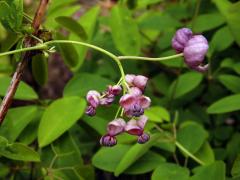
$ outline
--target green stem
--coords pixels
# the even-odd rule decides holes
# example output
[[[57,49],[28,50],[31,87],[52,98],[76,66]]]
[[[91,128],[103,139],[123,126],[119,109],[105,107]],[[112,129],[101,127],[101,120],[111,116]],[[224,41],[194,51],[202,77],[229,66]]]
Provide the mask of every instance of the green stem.
[[[183,53],[181,53],[179,54],[173,55],[164,57],[156,58],[143,57],[135,56],[119,56],[118,59],[121,60],[127,60],[125,59],[130,60],[141,60],[145,61],[143,60],[148,61],[162,61],[176,58],[184,56],[183,55]]]
[[[190,157],[197,162],[202,165],[204,165],[206,164],[191,153],[177,141],[175,141],[175,145],[184,153],[188,156]]]
[[[85,46],[96,50],[103,53],[104,54],[112,58],[117,64],[119,68],[121,75],[123,83],[124,94],[126,90],[126,85],[125,74],[121,63],[118,57],[113,54],[110,52],[104,49],[94,45],[82,42],[67,40],[52,40],[54,41],[49,41],[44,43],[45,45],[56,44],[75,44]]]
[[[3,56],[14,54],[22,52],[30,51],[35,50],[42,50],[47,49],[47,46],[44,44],[39,44],[36,46],[25,48],[15,50],[2,53],[0,53],[0,57]]]

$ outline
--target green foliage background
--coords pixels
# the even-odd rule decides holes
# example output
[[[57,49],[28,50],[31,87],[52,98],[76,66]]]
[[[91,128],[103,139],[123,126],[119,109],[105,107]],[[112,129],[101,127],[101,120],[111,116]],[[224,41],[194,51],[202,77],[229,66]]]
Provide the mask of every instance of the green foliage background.
[[[152,100],[152,106],[146,111],[149,121],[146,129],[151,135],[151,140],[143,145],[136,144],[136,138],[126,135],[120,135],[118,139],[118,145],[112,148],[99,147],[99,139],[106,131],[106,124],[113,119],[117,110],[117,103],[110,107],[98,109],[96,116],[91,118],[84,115],[84,111],[86,107],[85,96],[87,91],[93,89],[103,91],[107,85],[116,83],[120,77],[117,67],[109,58],[93,50],[80,46],[60,44],[56,48],[60,55],[52,55],[47,59],[42,53],[29,60],[28,73],[35,79],[30,80],[26,78],[21,83],[14,98],[14,102],[4,122],[0,127],[0,179],[92,179],[120,179],[185,180],[240,180],[240,50],[240,1],[218,0],[127,0],[94,2],[71,0],[51,0],[43,25],[44,30],[51,31],[54,39],[66,39],[87,42],[103,48],[117,55],[136,55],[154,57],[161,57],[167,55],[176,54],[171,47],[171,40],[177,28],[190,27],[196,34],[201,33],[208,39],[210,47],[206,59],[210,66],[208,73],[201,74],[188,69],[184,64],[182,58],[161,62],[154,62],[127,60],[123,62],[125,72],[132,74],[142,74],[150,78],[146,93]],[[0,0],[0,51],[4,52],[22,47],[24,37],[32,31],[29,24],[39,1],[33,1],[28,4],[20,0]],[[0,57],[0,96],[4,97],[17,63],[20,59],[20,53],[12,56]],[[59,87],[50,79],[58,67],[50,66],[51,62],[60,61],[66,69],[56,78],[65,85]],[[55,88],[61,92],[56,97],[44,96],[43,89]],[[66,83],[65,75],[71,73]],[[42,38],[46,37],[47,32]]]

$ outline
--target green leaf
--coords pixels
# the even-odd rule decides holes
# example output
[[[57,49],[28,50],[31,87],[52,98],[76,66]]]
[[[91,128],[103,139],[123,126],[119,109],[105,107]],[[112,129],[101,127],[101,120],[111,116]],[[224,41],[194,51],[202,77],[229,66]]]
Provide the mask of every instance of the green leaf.
[[[66,28],[77,35],[83,40],[87,40],[87,35],[84,29],[77,21],[70,17],[64,16],[60,16],[55,19],[57,22],[58,23],[62,26]]]
[[[22,21],[23,17],[23,0],[5,0],[5,2],[1,1],[0,4],[0,19],[5,28],[13,32],[17,32],[21,30]]]
[[[151,135],[151,137],[149,141],[147,143],[143,144],[136,144],[131,147],[125,154],[121,159],[118,164],[114,172],[115,177],[116,176],[118,176],[122,173],[135,162],[147,152],[156,142],[156,141],[160,136],[160,134],[153,134],[155,135]]]
[[[224,50],[231,46],[232,43],[233,45],[234,39],[231,33],[229,28],[226,26],[223,27],[217,31],[216,32],[211,40],[210,45],[209,44],[210,50],[209,48],[210,53],[223,51]]]
[[[183,180],[187,180],[189,177],[189,170],[186,168],[184,168],[175,164],[169,163],[161,163],[158,167],[153,173],[151,179],[152,180]]]
[[[198,86],[202,80],[203,79],[203,75],[199,73],[195,72],[189,72],[180,76],[178,80],[174,81],[171,85],[169,89],[168,97],[172,97],[171,96],[175,90],[175,93],[174,98],[176,98],[176,99],[188,93]]]
[[[78,21],[80,24],[84,29],[86,33],[88,38],[85,42],[90,43],[91,43],[93,36],[96,24],[97,24],[98,17],[100,10],[99,6],[95,6],[89,10],[83,15],[81,17]],[[79,46],[77,47],[78,57],[79,55],[78,61],[78,65],[73,69],[75,70],[79,69],[83,63],[83,61],[87,53],[88,48],[84,46]],[[78,41],[82,41],[78,36],[72,33],[71,32],[69,39],[72,40]]]
[[[223,98],[217,101],[210,105],[210,107],[208,107],[207,112],[211,114],[215,114],[226,113],[238,110],[240,110],[240,94],[235,94],[237,95],[231,95]]]
[[[225,166],[224,162],[220,161],[217,161],[209,165],[198,167],[193,170],[194,174],[190,179],[191,180],[216,180],[225,180]]]
[[[196,153],[197,154],[194,154],[196,157],[206,164],[210,164],[214,162],[215,159],[213,150],[212,149],[209,143],[207,142],[205,142],[202,146]]]
[[[82,74],[76,74],[68,83],[65,87],[64,90],[64,96],[78,96],[85,97],[88,91],[91,90],[96,90],[100,92],[105,90],[107,85],[111,84],[115,84],[113,82],[107,79],[94,74],[84,73],[80,73]]]
[[[26,100],[30,100],[37,99],[38,97],[37,95],[32,88],[25,83],[21,81],[14,97],[14,99]],[[10,85],[11,79],[12,78],[8,77],[2,76],[4,77],[0,77],[0,85],[1,83],[0,90],[0,95],[3,96],[4,96],[6,92],[9,85]]]
[[[233,166],[231,170],[231,174],[234,178],[237,177],[235,178],[240,178],[240,153],[235,160]]]
[[[19,143],[12,143],[14,144],[9,144],[5,147],[4,148],[0,148],[0,155],[5,157],[9,159],[15,160],[26,161],[36,161],[36,162],[40,161],[40,159],[39,154],[29,147],[23,144]]]
[[[86,103],[82,98],[76,97],[67,97],[65,98],[59,99],[53,102],[45,111],[43,115],[39,126],[38,135],[38,140],[40,147],[46,146],[52,142],[56,139],[71,127],[82,115],[85,109]]]
[[[140,8],[146,7],[146,6],[161,2],[164,0],[142,0],[137,2],[137,7]]]
[[[160,122],[160,123],[164,121],[170,122],[168,121],[170,121],[170,117],[169,113],[165,108],[157,106],[153,106],[149,108],[150,109],[145,110],[145,114],[149,119],[151,121],[156,122]]]
[[[240,9],[240,2],[232,3],[230,1],[226,0],[213,0],[213,1],[216,5],[219,10],[224,17],[225,17],[231,32],[239,46],[240,46],[240,38],[239,34],[240,30],[239,18],[240,14],[239,7]]]
[[[34,77],[38,84],[42,86],[47,82],[48,78],[48,63],[47,59],[44,55],[44,54],[40,53],[42,54],[37,54],[36,56],[32,57],[32,72]]]
[[[157,167],[159,166],[159,164],[166,161],[164,157],[158,154],[151,151],[149,151],[140,158],[123,173],[130,174],[144,174],[151,171]]]
[[[127,153],[131,146],[130,145],[126,145],[118,144],[118,145],[111,148],[105,147],[103,147],[93,156],[92,161],[93,165],[98,168],[106,171],[113,172],[114,172],[122,158]]]
[[[226,75],[221,75],[218,77],[220,82],[228,89],[234,93],[240,93],[240,77],[232,75],[224,74]]]
[[[206,131],[202,126],[197,123],[191,122],[187,122],[183,124],[182,125],[177,134],[177,139],[187,150],[193,154],[197,152],[199,150],[206,140],[207,136],[208,138],[208,134]]]
[[[74,45],[67,43],[68,44],[62,43],[61,45],[61,43],[57,45],[58,48],[63,58],[64,62],[67,66],[71,68],[75,68],[78,65],[79,61],[79,56],[76,49]],[[56,38],[62,40],[66,40],[66,38],[62,35],[59,33],[57,33],[56,36]]]
[[[194,24],[194,28],[193,31],[196,32],[202,32],[210,30],[215,28],[223,24],[225,21],[224,17],[219,13],[213,13],[209,14],[202,14],[197,16]]]
[[[116,47],[122,54],[127,55],[138,55],[140,51],[140,45],[141,47],[140,40],[140,36],[137,24],[131,16],[131,12],[126,8],[121,6],[115,6],[112,8],[111,15],[110,24],[112,36],[114,43]]]
[[[10,142],[14,142],[20,134],[24,129],[30,122],[34,118],[36,113],[37,113],[38,108],[35,106],[27,106],[23,107],[13,108],[8,111],[6,118],[4,122],[0,128],[0,135],[2,135],[7,138]]]

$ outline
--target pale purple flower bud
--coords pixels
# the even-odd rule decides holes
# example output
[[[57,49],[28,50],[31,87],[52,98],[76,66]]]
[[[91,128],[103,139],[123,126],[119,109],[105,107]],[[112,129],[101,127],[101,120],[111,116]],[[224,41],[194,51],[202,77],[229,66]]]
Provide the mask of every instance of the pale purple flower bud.
[[[100,101],[100,95],[101,97],[100,93],[94,90],[90,90],[87,94],[86,98],[88,103],[89,103],[89,105],[93,106],[95,108],[99,105]]]
[[[208,50],[208,42],[206,38],[204,36],[200,35],[194,35],[187,43],[184,49],[184,52],[185,62],[190,68],[201,71],[206,70],[207,68],[203,66],[197,67],[200,65],[201,65],[204,60],[204,58]]]
[[[100,143],[102,146],[111,147],[117,144],[117,141],[115,137],[113,136],[107,135],[105,135],[101,137],[100,142]]]
[[[112,85],[108,86],[108,92],[107,90],[108,94],[111,94],[115,96],[120,94],[122,90],[121,86],[119,85],[110,86]]]
[[[129,90],[129,94],[136,96],[141,96],[142,95],[142,91],[137,87],[131,87]]]
[[[143,144],[147,142],[148,140],[149,142],[150,136],[146,133],[144,133],[138,137],[138,142],[139,144]]]
[[[172,39],[172,46],[178,53],[183,52],[184,49],[187,43],[192,37],[192,35],[193,35],[191,30],[187,28],[182,28],[178,30],[177,30],[174,37]]]
[[[126,82],[131,86],[133,85],[134,78],[137,76],[132,74],[127,74],[125,77]]]
[[[137,87],[143,91],[145,89],[148,79],[147,77],[140,75],[136,75],[138,76],[135,76],[133,81],[133,85]]]
[[[125,128],[126,123],[123,119],[119,118],[117,119],[116,119],[108,123],[107,130],[109,135],[111,136],[115,136],[123,132],[124,130],[124,126]]]
[[[94,116],[96,113],[96,109],[94,107],[90,106],[88,106],[85,111],[86,114],[90,116]]]
[[[144,128],[145,125],[148,119],[145,115],[143,115],[139,117],[139,120],[131,119],[133,120],[128,121],[124,129],[126,132],[132,135],[142,136],[141,135],[143,134]]]

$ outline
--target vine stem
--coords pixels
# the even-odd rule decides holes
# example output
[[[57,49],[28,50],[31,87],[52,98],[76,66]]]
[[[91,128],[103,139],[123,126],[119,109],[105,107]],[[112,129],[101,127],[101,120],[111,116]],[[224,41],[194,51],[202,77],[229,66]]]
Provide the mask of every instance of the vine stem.
[[[206,164],[191,153],[177,141],[175,141],[175,145],[184,153],[188,156],[195,160],[197,162],[202,165],[204,165]]]
[[[162,61],[176,58],[184,56],[183,55],[183,53],[178,54],[164,57],[156,58],[145,57],[133,56],[118,56],[118,59],[121,60],[136,60],[151,61]]]

